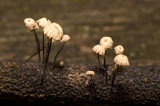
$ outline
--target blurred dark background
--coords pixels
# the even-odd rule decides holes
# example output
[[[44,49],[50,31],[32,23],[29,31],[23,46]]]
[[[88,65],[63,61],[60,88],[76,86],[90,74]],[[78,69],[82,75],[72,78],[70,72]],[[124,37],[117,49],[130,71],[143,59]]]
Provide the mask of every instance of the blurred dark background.
[[[17,61],[25,61],[30,55],[36,51],[35,47],[34,36],[25,26],[23,20],[29,17],[37,20],[43,17],[48,17],[51,21],[59,23],[63,28],[64,34],[68,34],[71,36],[71,40],[67,43],[63,51],[60,55],[58,59],[69,63],[70,62],[79,63],[77,62],[86,63],[97,63],[97,57],[92,51],[93,46],[99,43],[100,38],[104,36],[111,36],[114,42],[114,47],[120,44],[124,46],[125,50],[124,54],[128,56],[131,64],[136,65],[143,65],[160,64],[160,48],[159,50],[160,42],[160,0],[0,0],[0,61],[2,60],[9,59]],[[115,55],[113,49],[107,52],[107,63],[112,64]],[[52,61],[56,50],[61,46],[54,46],[51,54],[50,61]],[[42,30],[38,30],[39,37],[43,36],[42,35]],[[37,55],[31,61],[37,61]]]

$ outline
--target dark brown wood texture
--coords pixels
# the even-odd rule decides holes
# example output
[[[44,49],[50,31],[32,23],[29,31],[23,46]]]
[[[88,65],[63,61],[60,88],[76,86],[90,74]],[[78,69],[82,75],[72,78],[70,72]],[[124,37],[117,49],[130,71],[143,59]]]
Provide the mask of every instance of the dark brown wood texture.
[[[96,65],[74,64],[67,64],[62,68],[58,68],[52,69],[52,64],[49,64],[44,78],[44,83],[40,86],[40,81],[42,74],[44,66],[42,64],[34,63],[30,63],[20,64],[13,62],[2,61],[4,62],[0,62],[0,101],[7,100],[29,101],[30,102],[39,101],[43,100],[52,103],[95,103],[102,104],[100,103],[108,104],[112,103],[117,104],[145,104],[160,105],[160,66],[135,66],[125,67],[123,71],[118,73],[116,77],[115,84],[112,92],[110,91],[111,87],[111,82],[112,76],[113,66],[109,66],[108,71],[109,76],[107,84],[105,81],[105,76],[102,71],[98,71],[99,67]],[[95,76],[92,78],[85,75],[88,70],[95,71]],[[94,85],[93,83],[92,79],[94,80]]]

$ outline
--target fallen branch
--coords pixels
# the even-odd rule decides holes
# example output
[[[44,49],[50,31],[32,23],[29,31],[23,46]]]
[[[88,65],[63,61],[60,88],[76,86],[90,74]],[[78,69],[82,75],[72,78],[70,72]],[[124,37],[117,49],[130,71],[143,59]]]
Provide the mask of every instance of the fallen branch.
[[[22,64],[18,64],[14,62],[9,62],[5,61],[0,63],[0,101],[6,100],[10,101],[12,99],[22,101],[26,100],[31,102],[43,100],[54,104],[59,103],[101,103],[108,104],[112,103],[117,104],[141,104],[160,105],[160,66],[132,66],[124,68],[124,72],[119,72],[116,77],[115,82],[112,93],[110,90],[111,86],[112,71],[112,66],[109,66],[108,71],[108,84],[105,83],[105,78],[102,73],[102,71],[98,71],[99,67],[95,65],[75,64],[67,64],[61,69],[55,68],[53,71],[52,67],[52,63],[48,65],[48,69],[46,71],[46,75],[43,85],[40,85],[41,77],[43,70],[42,64],[28,63]],[[92,81],[85,74],[89,70],[95,71],[95,76],[93,76],[95,82],[92,85]],[[95,94],[94,85],[96,90],[96,96]]]

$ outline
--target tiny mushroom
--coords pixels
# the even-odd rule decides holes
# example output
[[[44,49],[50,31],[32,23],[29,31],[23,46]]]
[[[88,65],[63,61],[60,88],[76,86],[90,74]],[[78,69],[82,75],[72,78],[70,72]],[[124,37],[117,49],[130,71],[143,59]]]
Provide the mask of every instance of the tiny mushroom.
[[[63,67],[64,65],[64,61],[60,61],[59,64],[60,67]]]
[[[103,70],[103,76],[105,72],[107,74],[105,67],[101,64],[100,59],[100,55],[104,56],[105,54],[105,50],[103,46],[99,45],[95,45],[92,50],[96,53],[98,54],[98,62],[101,70],[102,68]],[[106,74],[106,76],[107,76],[107,75]],[[107,77],[106,78],[107,80]]]
[[[106,55],[105,57],[106,53],[107,48],[108,49],[112,49],[113,43],[113,41],[111,37],[105,36],[107,37],[102,37],[100,40],[100,45],[105,49],[105,53],[103,57],[104,63],[104,65],[102,66],[106,67]]]
[[[97,55],[98,53],[98,59],[99,65],[104,71],[105,69],[101,64],[100,59],[100,55],[104,56],[105,54],[105,49],[100,45],[95,45],[92,49]]]
[[[99,45],[95,45],[92,49],[93,51],[99,55],[104,55],[105,54],[105,50],[103,46]]]
[[[52,24],[47,24],[49,25],[45,26],[43,30],[45,35],[47,36],[48,40],[47,50],[46,54],[45,65],[41,80],[41,85],[43,83],[43,79],[47,66],[49,58],[51,47],[52,47],[52,43],[54,43],[54,41],[61,40],[63,34],[63,30],[61,26],[59,24],[55,23],[50,23]]]
[[[50,24],[51,24],[51,21],[48,19],[44,17],[36,21],[40,27],[44,28]]]
[[[99,53],[98,58],[99,63],[100,67],[104,70],[103,74],[106,74],[106,83],[107,81],[107,75],[108,77],[107,69],[108,65],[106,68],[106,51],[107,49],[111,49],[113,45],[113,41],[111,37],[105,36],[107,37],[102,37],[100,40],[100,45],[97,45],[93,47],[93,51],[97,53]],[[104,64],[102,66],[100,60],[99,59],[99,55],[102,55],[103,56],[103,60]]]
[[[70,40],[70,36],[68,35],[63,35],[63,36],[60,42],[65,42],[69,40]]]
[[[39,27],[37,23],[36,23],[34,19],[30,18],[25,18],[24,21],[25,25],[29,30],[34,32],[36,42],[37,50],[39,55],[38,56],[39,58],[39,62],[41,62],[40,51],[40,43],[37,35],[36,30],[40,28]]]
[[[115,70],[113,72],[112,84],[111,91],[112,93],[112,88],[114,85],[114,81],[118,72],[123,70],[123,66],[129,66],[130,65],[129,62],[128,57],[122,54],[118,54],[114,59],[115,67],[114,65]]]
[[[129,62],[128,57],[122,54],[117,55],[114,59],[114,61],[115,65],[122,66],[129,66],[130,65]]]
[[[94,76],[95,75],[94,71],[87,71],[86,74],[88,76]]]
[[[70,40],[70,36],[68,35],[63,35],[62,39],[59,41],[64,43],[62,45],[61,47],[58,51],[54,58],[53,65],[53,69],[55,65],[54,65],[56,62],[56,60],[58,56],[63,49],[64,46],[66,42]]]
[[[63,30],[61,26],[59,24],[55,23],[52,23],[48,25],[49,26],[44,27],[43,32],[44,30],[44,34],[46,34],[46,35],[50,40],[52,38],[54,40],[61,40],[63,34]]]
[[[51,24],[51,21],[48,19],[44,17],[36,21],[41,28],[44,29],[44,27],[49,26],[47,25]],[[44,42],[45,37],[44,39],[45,36],[43,32],[42,40],[42,44],[43,50],[42,48],[43,52],[42,55],[43,53],[43,64],[45,60],[45,55],[44,57],[45,53],[44,46],[45,40]]]
[[[123,54],[124,50],[123,46],[121,45],[119,45],[115,47],[114,50],[116,54],[116,55],[121,54]]]
[[[100,44],[103,48],[104,46],[105,51],[107,49],[111,49],[113,44],[113,41],[111,37],[103,37],[102,39],[101,37]]]
[[[97,95],[96,92],[96,88],[94,79],[95,78],[91,77],[95,75],[95,72],[93,71],[87,71],[86,74],[88,76],[91,78],[93,85],[95,96]]]
[[[39,27],[37,23],[36,23],[34,19],[30,18],[25,18],[27,19],[24,19],[25,26],[31,31],[37,30]]]

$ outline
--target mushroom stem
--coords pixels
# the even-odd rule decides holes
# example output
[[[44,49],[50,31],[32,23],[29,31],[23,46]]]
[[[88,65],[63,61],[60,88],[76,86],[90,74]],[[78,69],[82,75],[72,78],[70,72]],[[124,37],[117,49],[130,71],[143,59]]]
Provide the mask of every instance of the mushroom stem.
[[[105,72],[106,74],[105,73],[106,77],[106,82],[107,84],[107,80],[108,74],[107,72],[108,64],[106,68],[106,51],[103,57],[104,61],[104,65],[103,65],[106,70]]]
[[[37,51],[33,54],[26,61],[27,63],[32,57],[34,57],[36,54],[39,53],[39,51]],[[40,53],[43,49],[45,49],[47,45],[45,45],[43,48],[40,49]],[[54,45],[54,46],[57,46],[57,45]],[[45,61],[45,58],[44,58],[44,61]],[[45,54],[45,53],[44,53]],[[45,56],[44,56],[45,57]]]
[[[29,57],[26,61],[27,62],[38,53],[40,52],[38,51],[37,50],[34,54]],[[47,45],[45,46],[42,48],[41,47],[40,51],[44,50],[44,48],[46,48]]]
[[[48,63],[48,61],[50,53],[52,42],[52,37],[48,42],[47,51],[45,61],[45,65],[41,79],[41,83],[39,84],[43,84],[44,78],[44,77]]]
[[[103,57],[104,61],[104,65],[103,65],[105,69],[106,67],[106,55],[105,57],[106,52]]]
[[[91,75],[91,79],[93,84],[95,95],[96,96],[97,96],[95,83],[93,82],[95,82],[93,77]]]
[[[54,65],[58,56],[62,50],[65,44],[65,41],[57,53],[54,58],[53,65],[53,69],[54,67]]]
[[[44,64],[45,56],[45,52],[44,47],[45,49],[44,44],[44,34],[43,32],[42,44],[43,48],[42,46],[43,50],[42,48],[43,52],[43,62]]]
[[[98,62],[101,68],[101,65],[102,67],[100,60],[100,55],[98,53]]]
[[[115,65],[115,71],[113,71],[112,77],[113,75],[112,79],[111,92],[113,92],[113,88],[116,76],[119,70],[120,72],[121,68],[119,66]],[[122,66],[122,68],[123,68],[123,67]]]
[[[40,49],[40,44],[36,31],[34,29],[34,33],[36,40],[36,44],[38,52],[39,56],[38,54],[39,58],[39,62],[41,62]]]
[[[106,72],[106,84],[107,82],[107,78],[108,74],[106,69],[105,68],[101,63],[99,57],[99,53],[98,55],[98,61],[101,69],[102,67],[103,71],[103,76]]]
[[[100,55],[98,53],[98,60],[100,68],[103,68],[101,69],[106,70],[102,64],[101,65],[100,59]],[[103,74],[104,74],[104,73],[103,72]]]

